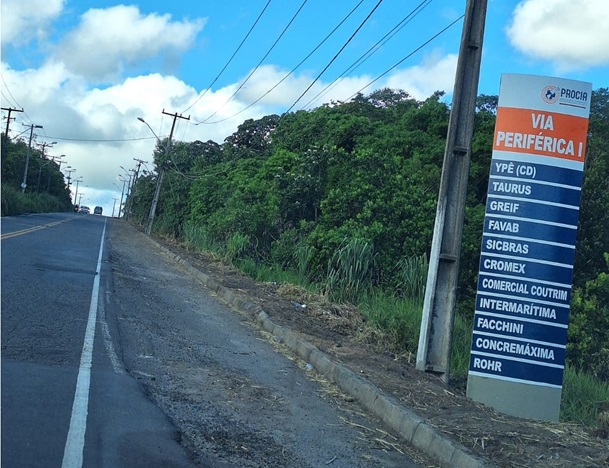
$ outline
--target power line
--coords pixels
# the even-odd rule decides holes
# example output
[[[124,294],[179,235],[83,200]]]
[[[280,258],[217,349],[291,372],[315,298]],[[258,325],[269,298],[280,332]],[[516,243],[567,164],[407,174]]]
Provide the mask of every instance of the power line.
[[[235,56],[241,48],[257,24],[268,7],[272,0],[268,0],[268,1],[254,23],[250,28],[248,32],[230,58],[209,86],[205,90],[192,104],[182,111],[182,113],[186,112],[199,102],[203,97],[211,88],[216,82],[232,61]]]
[[[375,7],[371,11],[347,41],[335,55],[332,59],[326,66],[311,83],[307,88],[299,97],[290,107],[285,113],[289,113],[290,111],[298,102],[311,88],[319,79],[323,74],[338,57],[364,25],[380,5],[383,0],[379,0]]]
[[[70,141],[83,142],[123,142],[134,141],[145,140],[156,139],[156,137],[140,137],[136,138],[116,139],[85,139],[71,138],[63,137],[49,136],[45,135],[45,138],[49,139],[58,140]]]
[[[339,76],[339,79],[352,72],[360,66],[381,47],[390,40],[430,4],[434,0],[422,0],[417,6],[386,34],[363,54],[349,67]],[[240,114],[254,105],[266,96],[284,81],[312,55],[336,30],[355,10],[363,2],[360,2],[341,22],[338,26],[321,41],[320,44],[274,86],[265,93],[243,109],[229,117],[211,122],[206,121],[196,121],[199,123],[216,124],[230,119]],[[464,16],[461,16],[442,30],[394,65],[365,86],[358,93],[383,77],[451,27]],[[327,86],[304,106],[303,109],[307,107],[319,97],[338,84],[340,80],[334,82]],[[357,93],[348,98],[352,99]],[[287,112],[293,108],[294,104]]]
[[[24,112],[24,110],[10,107],[7,108],[3,107],[0,109],[7,111],[8,111],[7,121],[6,125],[5,136],[8,139],[9,130],[11,118],[11,113],[14,112]]]
[[[417,48],[391,67],[348,98],[347,101],[351,99],[368,87],[377,81],[402,63],[431,42],[449,29],[462,19],[463,19],[465,15],[462,15],[456,19]]]
[[[15,105],[15,107],[18,107],[23,108],[17,101],[12,94],[4,78],[3,74],[0,74],[0,78],[1,78],[7,91],[9,94]],[[3,92],[2,94],[8,102],[9,101],[4,94]]]
[[[358,68],[408,24],[413,19],[427,7],[433,0],[424,0],[418,5],[393,28],[363,54],[358,59],[339,75],[337,79],[330,83],[315,96],[304,105],[301,109],[309,108],[316,100],[338,85],[346,76],[350,74]]]
[[[16,105],[16,107],[21,107],[19,108],[24,109],[24,107],[18,103],[18,102],[14,97],[11,92],[9,87],[4,78],[3,74],[0,73],[0,77],[7,91],[12,99]],[[34,123],[25,110],[23,112],[29,122],[29,125],[33,125]]]
[[[28,131],[28,129],[24,130],[24,131],[19,133],[14,137],[15,139],[19,137]]]
[[[215,124],[220,123],[233,118],[250,108],[269,94],[291,75],[307,60],[330,38],[359,7],[363,2],[365,0],[361,0],[340,22],[317,46],[288,73],[278,82],[260,97],[238,112],[228,117],[211,122],[206,121],[199,123]]]
[[[14,105],[11,101],[11,99],[10,99],[4,94],[5,93],[0,91],[1,96],[3,97],[4,101],[8,102],[9,105]]]
[[[296,18],[304,7],[308,0],[304,0],[299,8],[285,27],[279,36],[263,57],[252,71],[248,75],[246,78],[240,85],[237,89],[222,106],[223,106],[230,102],[249,80],[251,77],[258,69],[263,62],[268,56],[287,31]],[[203,123],[207,122],[210,118],[217,114],[220,109],[219,109],[202,121],[196,121],[199,123]]]

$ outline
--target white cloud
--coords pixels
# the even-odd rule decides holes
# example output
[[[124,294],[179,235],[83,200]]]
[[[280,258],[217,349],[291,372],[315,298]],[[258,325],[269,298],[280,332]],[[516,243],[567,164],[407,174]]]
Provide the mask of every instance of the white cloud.
[[[109,215],[122,183],[116,180],[121,167],[134,168],[133,158],[148,160],[148,169],[153,169],[152,154],[156,142],[149,129],[136,118],[142,116],[160,137],[168,135],[173,120],[160,111],[183,112],[192,119],[188,122],[178,119],[174,139],[183,141],[212,140],[221,143],[245,120],[283,112],[296,101],[318,73],[305,71],[291,75],[255,105],[248,106],[284,78],[288,70],[279,65],[265,65],[259,68],[233,99],[229,99],[247,75],[222,88],[207,92],[191,107],[201,93],[184,81],[167,73],[149,73],[148,70],[163,70],[162,65],[179,59],[194,43],[206,20],[173,20],[170,15],[142,14],[137,7],[120,5],[105,9],[90,9],[79,18],[78,23],[57,45],[43,44],[50,52],[38,68],[14,69],[2,61],[3,92],[15,100],[13,105],[27,109],[11,125],[11,137],[24,130],[22,123],[33,123],[45,126],[39,132],[39,141],[59,142],[47,151],[48,155],[66,155],[64,167],[68,165],[78,170],[72,175],[83,178],[78,191],[85,194],[84,204],[104,206],[104,213]],[[403,89],[418,99],[425,99],[437,90],[452,91],[457,56],[434,53],[416,66],[394,71],[364,90],[365,95],[384,86]],[[2,0],[2,41],[14,45],[49,36],[49,26],[61,13],[66,0],[29,0],[26,7],[16,0]],[[358,75],[332,83],[324,75],[291,110],[315,106],[332,101],[345,101],[373,80],[371,75]],[[323,91],[323,95],[308,105],[310,100]]]
[[[429,97],[436,91],[443,91],[447,94],[452,95],[455,77],[458,56],[455,54],[441,55],[437,52],[427,56],[420,64],[396,72],[386,79],[385,85],[376,87],[387,87],[395,89],[401,89],[407,92],[416,99],[423,100]]]
[[[2,0],[1,5],[1,38],[3,46],[8,44],[19,45],[27,44],[31,40],[35,38],[41,40],[47,36],[47,28],[50,22],[56,18],[62,11],[65,0],[30,0],[26,3],[20,0]]]
[[[81,16],[80,24],[66,36],[57,49],[55,58],[64,62],[68,69],[93,81],[100,82],[115,78],[125,67],[138,65],[152,59],[159,59],[164,63],[177,63],[180,54],[190,47],[206,23],[203,19],[176,21],[171,21],[171,15],[142,15],[137,7],[133,6],[118,5],[107,9],[91,9]]]
[[[506,31],[509,42],[518,50],[531,57],[550,61],[560,70],[577,70],[609,63],[609,11],[606,0],[523,0],[515,8],[512,20]]]
[[[292,111],[298,110],[305,106],[309,108],[333,101],[345,101],[359,91],[366,95],[377,89],[384,88],[403,89],[417,99],[424,100],[439,90],[452,95],[457,59],[457,54],[442,55],[438,52],[434,52],[424,58],[420,64],[408,68],[396,70],[366,88],[373,78],[367,75],[352,76],[333,82],[318,81],[298,102]],[[217,114],[232,115],[227,113],[227,109],[242,109],[265,94],[285,77],[288,72],[275,65],[265,65],[256,70],[242,89],[238,92],[234,101],[222,107],[223,102],[218,102],[214,107],[221,110]],[[258,105],[264,105],[266,110],[278,109],[274,112],[282,112],[294,103],[315,77],[307,73],[291,75],[259,101]],[[239,85],[235,84],[230,90],[229,97]]]

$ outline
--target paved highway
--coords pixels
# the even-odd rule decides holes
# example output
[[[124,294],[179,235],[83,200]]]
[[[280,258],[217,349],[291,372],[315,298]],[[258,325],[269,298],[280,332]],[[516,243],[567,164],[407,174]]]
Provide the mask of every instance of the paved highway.
[[[2,383],[2,467],[17,467],[251,467],[411,467],[417,466],[410,457],[377,442],[389,436],[357,407],[340,397],[324,396],[327,391],[294,362],[275,350],[275,345],[163,255],[148,238],[122,221],[94,215],[66,213],[2,218]]]
[[[135,380],[126,375],[116,357],[108,353],[104,340],[105,319],[98,308],[100,278],[109,273],[102,266],[106,254],[103,249],[106,217],[68,213],[2,218],[2,381],[2,467],[159,466],[189,466],[193,463],[176,441],[176,431],[163,413],[147,399]]]

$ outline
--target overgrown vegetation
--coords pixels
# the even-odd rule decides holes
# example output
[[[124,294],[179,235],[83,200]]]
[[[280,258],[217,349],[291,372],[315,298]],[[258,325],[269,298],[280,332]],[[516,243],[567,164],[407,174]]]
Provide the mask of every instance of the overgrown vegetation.
[[[214,142],[175,143],[170,155],[164,155],[162,141],[154,152],[155,164],[166,169],[154,229],[158,233],[186,240],[190,245],[212,251],[239,266],[258,280],[293,281],[316,289],[333,300],[357,303],[370,326],[384,335],[383,343],[399,354],[416,353],[424,285],[450,109],[437,93],[421,102],[404,92],[384,89],[346,103],[336,102],[313,110],[246,121],[220,145]],[[563,408],[575,408],[571,400],[586,392],[577,386],[596,387],[594,401],[586,401],[589,425],[608,401],[609,323],[609,193],[609,91],[601,88],[593,93],[573,282],[574,288],[567,357],[570,371],[566,373]],[[480,95],[476,116],[467,198],[451,368],[457,381],[463,381],[467,372],[472,323],[497,97]],[[133,202],[134,219],[145,222],[156,180],[152,173],[136,181]],[[562,412],[564,420],[582,422],[584,411],[567,409]]]
[[[11,141],[2,133],[2,148],[1,171],[2,182],[1,203],[1,216],[33,213],[70,211],[72,207],[69,190],[65,183],[63,175],[59,170],[59,165],[50,159],[46,159],[41,150],[34,148],[28,148],[28,144],[21,140]],[[22,192],[21,186],[29,153],[28,169],[26,181],[26,190]]]

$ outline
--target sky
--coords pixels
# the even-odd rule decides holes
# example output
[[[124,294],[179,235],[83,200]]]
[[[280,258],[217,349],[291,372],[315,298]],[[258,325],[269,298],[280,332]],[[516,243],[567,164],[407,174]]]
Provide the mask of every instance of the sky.
[[[43,126],[35,131],[37,145],[56,143],[45,147],[47,156],[63,156],[62,170],[72,168],[71,177],[79,180],[79,199],[84,206],[103,206],[105,215],[118,214],[122,190],[137,159],[145,161],[142,169],[153,171],[152,156],[157,137],[168,137],[175,113],[189,119],[177,119],[173,139],[186,142],[212,140],[220,144],[246,120],[312,108],[334,101],[346,101],[358,92],[367,94],[384,87],[403,90],[420,101],[440,90],[450,104],[461,35],[466,0],[148,0],[133,4],[105,0],[1,0],[1,107],[23,109],[24,113],[12,112],[9,137],[24,138],[31,124]],[[478,94],[498,94],[501,73],[521,73],[590,81],[593,89],[609,86],[609,11],[604,0],[488,0]],[[2,129],[6,127],[7,112],[2,110]]]

